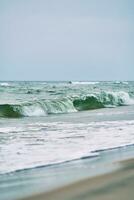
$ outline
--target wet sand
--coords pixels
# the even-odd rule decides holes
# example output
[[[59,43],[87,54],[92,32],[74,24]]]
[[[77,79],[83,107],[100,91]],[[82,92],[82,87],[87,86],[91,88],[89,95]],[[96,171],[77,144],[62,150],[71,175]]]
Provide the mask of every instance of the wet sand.
[[[119,162],[120,166],[117,170],[107,174],[94,177],[95,178],[90,178],[83,180],[80,181],[76,183],[71,184],[52,191],[43,193],[26,198],[20,200],[133,200],[134,198],[134,159],[128,159],[130,160],[126,160]]]

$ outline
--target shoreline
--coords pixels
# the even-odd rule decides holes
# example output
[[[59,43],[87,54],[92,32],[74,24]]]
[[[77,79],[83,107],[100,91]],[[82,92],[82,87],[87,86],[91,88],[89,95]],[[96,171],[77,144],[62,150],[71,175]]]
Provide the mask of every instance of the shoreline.
[[[134,190],[133,192],[134,184],[134,158],[130,159],[128,159],[114,162],[113,164],[119,164],[119,167],[113,171],[106,174],[96,176],[78,181],[74,183],[59,188],[54,190],[38,194],[36,194],[30,197],[24,198],[19,199],[22,200],[89,200],[87,199],[94,200],[120,200],[118,199],[127,200],[132,200],[134,195]]]

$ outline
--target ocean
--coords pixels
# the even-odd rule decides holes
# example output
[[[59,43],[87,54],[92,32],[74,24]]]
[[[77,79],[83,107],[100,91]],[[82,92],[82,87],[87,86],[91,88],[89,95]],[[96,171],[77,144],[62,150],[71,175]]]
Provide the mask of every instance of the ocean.
[[[72,163],[83,160],[95,158],[99,158],[102,151],[107,151],[117,149],[121,149],[122,153],[126,147],[131,148],[131,153],[133,152],[134,138],[134,82],[119,81],[107,82],[84,82],[80,81],[74,82],[41,82],[0,82],[0,186],[1,200],[16,199],[17,195],[21,196],[17,189],[21,185],[25,185],[25,191],[28,192],[27,184],[23,184],[27,179],[22,181],[22,177],[16,182],[16,177],[23,173],[31,173],[32,170],[43,168],[48,170],[46,179],[50,181],[50,173],[52,177],[52,168],[56,170],[57,166],[61,166],[67,163]],[[10,191],[11,196],[7,195],[7,190]],[[30,191],[32,193],[32,185]],[[9,181],[11,185],[9,186]]]

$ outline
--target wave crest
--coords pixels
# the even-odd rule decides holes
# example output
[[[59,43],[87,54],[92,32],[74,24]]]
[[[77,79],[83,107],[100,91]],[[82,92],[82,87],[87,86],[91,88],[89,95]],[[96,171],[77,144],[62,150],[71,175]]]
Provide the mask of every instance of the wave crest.
[[[127,105],[134,104],[134,100],[130,98],[129,94],[125,92],[121,91],[119,92],[103,92],[96,94],[90,94],[92,95],[82,97],[77,99],[73,102],[75,107],[78,111],[87,110],[97,109],[107,107],[113,107]]]
[[[107,107],[113,107],[127,105],[134,104],[134,99],[130,98],[129,94],[125,92],[122,91],[118,92],[103,92],[102,90],[102,92],[94,94],[90,94],[90,95],[71,98],[58,99],[50,100],[42,100],[34,102],[30,102],[26,104],[14,105],[6,104],[0,105],[0,117],[14,117],[33,116],[45,116],[51,114],[67,113],[80,111],[96,109]]]

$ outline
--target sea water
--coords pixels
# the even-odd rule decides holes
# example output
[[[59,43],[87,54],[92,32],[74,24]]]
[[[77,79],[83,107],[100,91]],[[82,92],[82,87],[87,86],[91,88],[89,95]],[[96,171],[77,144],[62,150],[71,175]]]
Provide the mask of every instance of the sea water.
[[[87,158],[99,157],[100,151],[129,146],[134,144],[134,82],[80,82],[0,82],[0,176],[1,180],[9,175],[13,177],[15,173],[19,173],[25,170],[43,167],[48,167],[60,165],[63,163],[70,162]],[[4,187],[5,181],[1,181],[1,188]]]

